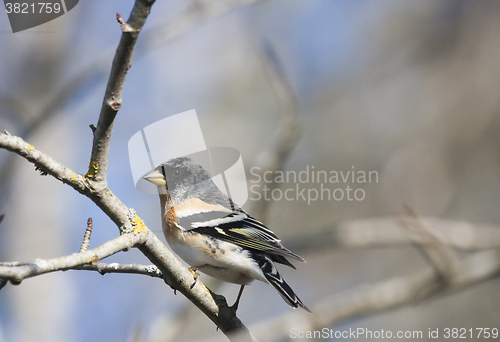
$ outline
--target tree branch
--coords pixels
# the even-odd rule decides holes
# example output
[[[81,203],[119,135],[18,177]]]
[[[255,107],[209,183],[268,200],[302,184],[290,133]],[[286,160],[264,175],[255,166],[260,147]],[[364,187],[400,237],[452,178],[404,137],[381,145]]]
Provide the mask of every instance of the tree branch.
[[[141,29],[155,0],[136,0],[130,17],[126,24],[117,17],[122,26],[122,36],[115,55],[97,126],[95,130],[89,170],[85,176],[73,172],[28,144],[21,138],[12,136],[8,133],[0,134],[0,146],[23,157],[34,164],[44,175],[48,174],[60,180],[91,199],[119,228],[121,235],[119,241],[126,240],[125,248],[138,247],[162,273],[167,284],[182,293],[207,315],[228,337],[237,332],[243,335],[244,340],[254,340],[248,330],[238,318],[232,315],[224,297],[214,294],[200,281],[195,279],[187,269],[146,226],[133,210],[126,207],[107,187],[106,174],[109,146],[114,120],[121,105],[121,94],[126,75],[130,67],[135,44]],[[95,249],[70,256],[48,260],[44,263],[39,260],[27,265],[13,265],[0,267],[0,277],[9,279],[15,283],[36,275],[77,266],[96,260],[92,252],[98,250],[101,254],[97,254],[98,259],[106,256],[105,252],[99,250],[102,246]],[[117,252],[112,247],[110,251]]]
[[[98,189],[103,189],[107,187],[106,180],[106,174],[108,159],[109,146],[114,120],[117,112],[122,104],[122,92],[126,76],[131,66],[134,49],[139,34],[150,12],[151,7],[156,0],[136,0],[127,24],[121,23],[122,29],[122,35],[113,60],[112,66],[105,93],[97,126],[94,135],[91,157],[88,170],[86,177],[95,181],[92,185]],[[117,20],[122,17],[117,14]]]
[[[19,285],[24,279],[52,272],[66,270],[71,268],[103,259],[125,249],[128,249],[142,243],[145,236],[142,234],[125,234],[109,241],[98,247],[91,250],[62,257],[45,260],[37,259],[29,263],[10,263],[10,265],[0,264],[0,278],[8,279],[12,284]]]
[[[37,150],[34,146],[29,144],[19,137],[12,136],[6,132],[5,134],[0,134],[0,147],[17,154],[34,164],[36,168],[44,175],[50,175],[68,185],[80,193],[88,197],[106,213],[119,228],[122,233],[133,231],[135,217],[123,203],[107,188],[96,190],[91,186],[91,180],[67,168],[50,157]]]
[[[138,274],[145,275],[156,278],[163,278],[163,275],[157,266],[153,265],[129,264],[107,263],[103,263],[99,262],[95,264],[87,264],[79,266],[72,267],[71,269],[76,270],[83,270],[96,271],[102,275],[109,273],[119,273]]]
[[[92,217],[87,220],[87,226],[82,243],[80,250],[80,252],[86,251],[88,249],[90,241],[91,234],[93,227]]]
[[[0,132],[0,147],[9,151],[17,154],[35,165],[35,168],[40,171],[42,175],[50,175],[66,184],[67,184],[80,193],[86,195],[91,194],[87,187],[87,180],[79,174],[67,168],[50,157],[35,149],[35,147],[25,142],[22,138],[10,135],[6,130],[3,135]]]

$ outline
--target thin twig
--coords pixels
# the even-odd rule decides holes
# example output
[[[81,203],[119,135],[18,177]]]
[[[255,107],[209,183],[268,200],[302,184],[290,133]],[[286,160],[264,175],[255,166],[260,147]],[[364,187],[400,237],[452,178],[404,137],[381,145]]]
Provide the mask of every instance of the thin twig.
[[[96,271],[103,275],[107,273],[119,273],[138,274],[145,275],[156,278],[163,278],[163,273],[159,270],[157,266],[153,265],[127,264],[109,263],[98,262],[94,264],[87,264],[79,266],[76,266],[70,269],[77,270],[83,270]]]
[[[87,223],[87,227],[84,236],[82,244],[80,250],[80,252],[86,251],[88,249],[90,240],[91,234],[93,227],[92,218],[88,218]]]
[[[70,269],[74,267],[90,263],[95,259],[99,260],[103,259],[123,250],[137,245],[143,243],[146,236],[143,234],[124,234],[112,240],[111,240],[96,248],[83,252],[57,258],[45,260],[41,259],[37,259],[29,263],[16,263],[9,265],[0,265],[0,277],[8,279],[14,284],[20,284],[24,279],[48,273]]]

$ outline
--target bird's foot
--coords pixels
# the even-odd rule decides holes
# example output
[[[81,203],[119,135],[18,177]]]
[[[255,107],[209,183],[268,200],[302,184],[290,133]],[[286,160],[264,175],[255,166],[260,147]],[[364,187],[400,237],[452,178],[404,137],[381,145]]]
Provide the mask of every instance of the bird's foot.
[[[193,266],[187,269],[193,274],[193,276],[195,281],[194,282],[191,287],[192,289],[196,284],[197,280],[199,276],[199,273],[197,271],[202,268],[208,266],[206,263],[205,265],[197,266]]]
[[[187,269],[193,274],[194,280],[194,281],[190,288],[192,289],[196,285],[199,275],[199,273],[197,273],[198,267],[194,267],[194,266]]]
[[[195,280],[195,283],[199,276],[199,273],[196,271],[200,268],[198,267],[193,267],[195,266],[188,268],[188,270],[192,273]]]

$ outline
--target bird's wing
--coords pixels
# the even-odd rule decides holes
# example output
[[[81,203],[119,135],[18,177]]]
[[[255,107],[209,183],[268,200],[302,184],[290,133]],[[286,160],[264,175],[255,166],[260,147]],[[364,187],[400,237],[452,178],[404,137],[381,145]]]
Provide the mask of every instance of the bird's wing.
[[[229,198],[218,190],[216,191],[208,191],[196,198],[184,202],[174,207],[180,225],[185,229],[189,231],[206,235],[258,252],[265,252],[275,256],[273,260],[287,265],[293,267],[284,257],[289,257],[301,261],[305,261],[303,258],[293,253],[282,245],[278,237],[268,228],[263,224],[249,215]]]
[[[196,218],[193,216],[185,219],[190,219],[190,229],[183,225],[189,231],[211,236],[221,240],[226,241],[251,250],[264,252],[281,256],[288,257],[304,262],[303,258],[293,253],[282,245],[277,236],[267,227],[244,212],[244,211],[235,212],[222,216],[223,212],[219,212],[219,217],[214,218],[215,214],[214,212],[198,214]],[[289,263],[284,264],[291,265]]]

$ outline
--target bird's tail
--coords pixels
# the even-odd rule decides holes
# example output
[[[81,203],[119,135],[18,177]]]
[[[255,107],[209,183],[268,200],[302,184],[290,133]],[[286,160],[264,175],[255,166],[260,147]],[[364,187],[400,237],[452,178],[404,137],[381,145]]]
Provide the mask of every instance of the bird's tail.
[[[293,308],[297,308],[300,307],[307,311],[307,312],[312,313],[302,302],[283,278],[279,273],[274,264],[270,259],[266,257],[261,257],[258,263],[266,279],[278,292],[288,305],[289,305]]]

